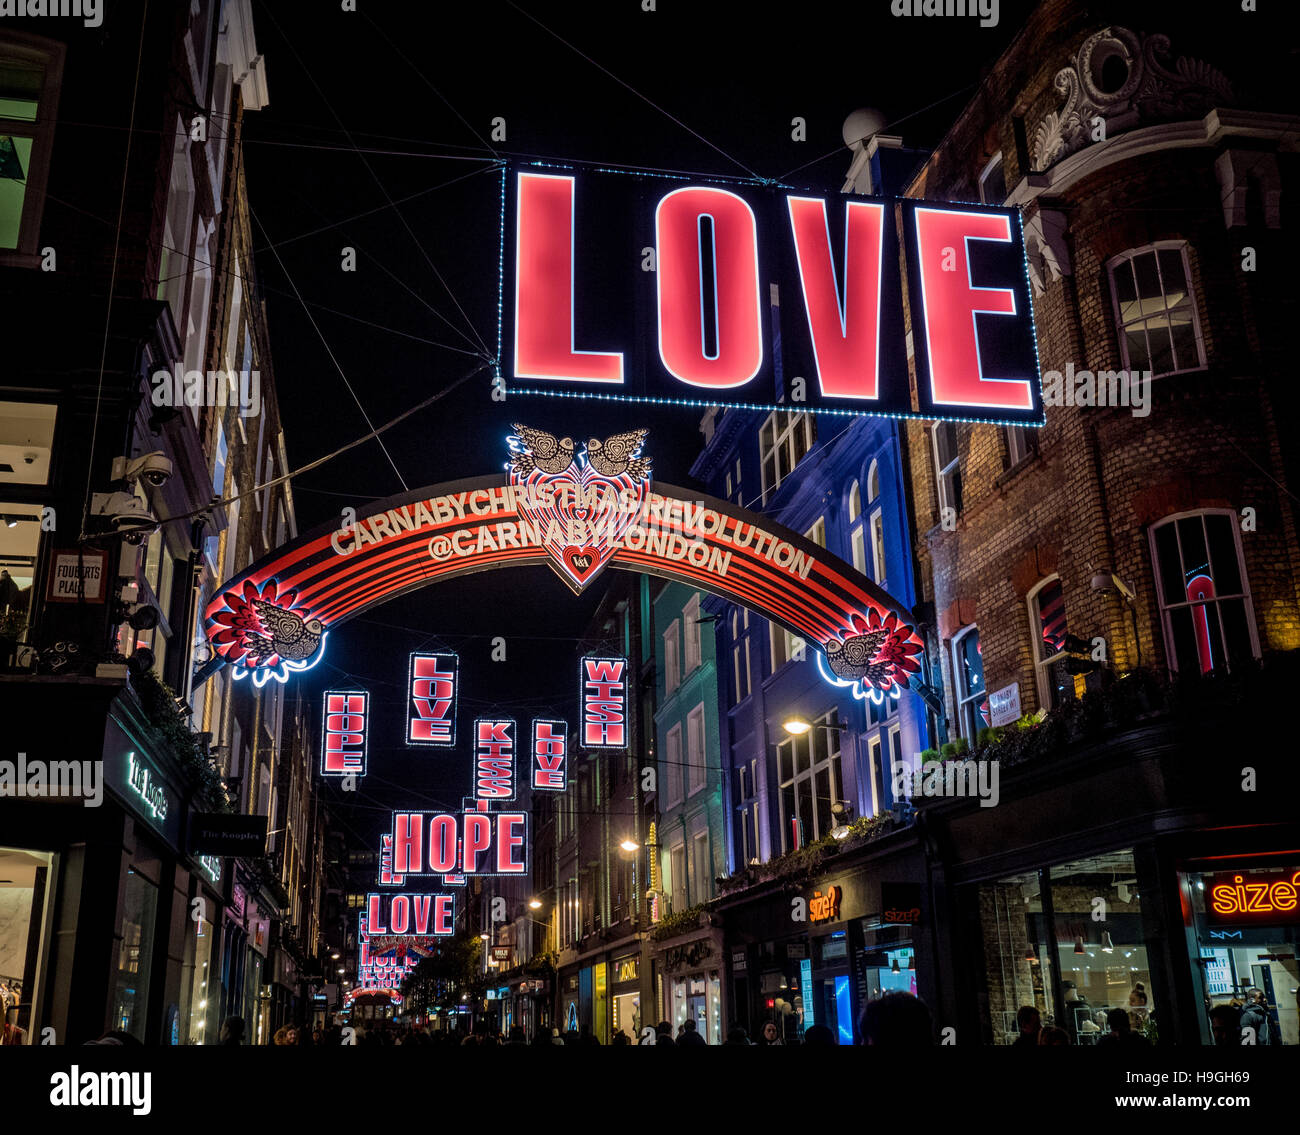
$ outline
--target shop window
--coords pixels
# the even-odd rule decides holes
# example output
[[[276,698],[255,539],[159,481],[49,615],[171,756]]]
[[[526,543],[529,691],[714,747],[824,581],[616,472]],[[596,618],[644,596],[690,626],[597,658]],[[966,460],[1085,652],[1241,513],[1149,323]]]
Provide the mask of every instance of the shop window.
[[[48,853],[0,846],[0,1045],[39,1044],[40,1021],[33,1018],[33,1005],[40,1005],[41,995],[37,980],[46,943],[47,909],[51,904],[52,866],[53,856]]]
[[[979,885],[979,917],[994,1045],[1011,1045],[1018,1037],[1017,1010],[1026,1005],[1037,1009],[1044,1024],[1055,1024],[1054,992],[1056,972],[1045,915],[1040,872],[1034,871]]]
[[[788,738],[777,745],[778,782],[780,786],[782,851],[790,851],[828,835],[833,827],[831,806],[841,798],[842,787],[839,731],[828,727],[835,718],[835,710],[821,716],[805,734]]]
[[[0,502],[0,669],[9,664],[11,654],[17,644],[25,640],[32,604],[32,588],[40,544],[42,507],[38,505]]]
[[[122,936],[119,942],[117,972],[112,1005],[112,1028],[131,1034],[141,1041],[145,1039],[146,1017],[153,966],[154,933],[158,899],[158,888],[133,867],[128,869],[122,909]]]
[[[762,498],[764,506],[769,497],[789,475],[814,444],[816,433],[814,415],[778,410],[771,413],[760,429],[760,447]]]
[[[1074,695],[1075,681],[1066,666],[1066,644],[1067,630],[1066,611],[1060,577],[1053,577],[1036,586],[1028,598],[1035,669],[1040,706],[1047,708],[1055,708]]]
[[[938,421],[932,427],[932,439],[941,523],[960,515],[962,508],[962,481],[959,456],[956,424],[949,421]]]
[[[1201,1042],[1216,1045],[1258,1044],[1295,1046],[1300,1043],[1300,1016],[1294,991],[1300,986],[1300,966],[1296,962],[1300,940],[1300,859],[1289,862],[1240,863],[1210,872],[1178,873],[1197,1003],[1204,1005],[1200,1021]]]
[[[52,404],[0,401],[0,485],[44,485],[49,482],[51,453],[58,409]]]
[[[33,258],[38,256],[39,235],[65,49],[52,41],[7,30],[0,42],[0,261],[15,262],[7,253]],[[33,266],[39,260],[23,260]]]
[[[1191,284],[1186,242],[1165,241],[1124,253],[1108,262],[1114,310],[1124,368],[1131,372],[1150,372],[1153,377],[1205,368],[1206,360]]]
[[[696,594],[689,602],[683,612],[684,636],[684,651],[685,655],[684,672],[689,674],[700,665],[702,660],[700,595]]]
[[[978,627],[972,626],[960,632],[953,641],[953,672],[958,704],[958,721],[961,735],[973,744],[977,738],[979,729],[989,725],[991,720],[985,684]]]
[[[1229,511],[1212,510],[1167,518],[1152,528],[1150,537],[1170,669],[1181,672],[1206,673],[1218,669],[1231,669],[1260,656],[1248,579],[1245,572],[1236,517]]]
[[[679,643],[680,639],[680,621],[675,619],[663,634],[663,644],[665,668],[665,694],[671,694],[681,682],[681,668]]]
[[[214,928],[211,921],[203,918],[188,923],[183,959],[180,1017],[181,1025],[181,1043],[188,1045],[216,1044],[220,1021],[218,1017],[219,999],[213,972],[214,956]]]

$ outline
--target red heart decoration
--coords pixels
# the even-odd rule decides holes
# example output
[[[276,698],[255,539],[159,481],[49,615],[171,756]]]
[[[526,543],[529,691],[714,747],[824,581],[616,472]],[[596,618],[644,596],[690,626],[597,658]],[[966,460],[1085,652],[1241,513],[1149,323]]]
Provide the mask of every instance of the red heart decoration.
[[[591,545],[579,547],[573,546],[564,548],[563,559],[566,566],[574,575],[580,583],[584,583],[601,565],[599,553],[596,547]]]

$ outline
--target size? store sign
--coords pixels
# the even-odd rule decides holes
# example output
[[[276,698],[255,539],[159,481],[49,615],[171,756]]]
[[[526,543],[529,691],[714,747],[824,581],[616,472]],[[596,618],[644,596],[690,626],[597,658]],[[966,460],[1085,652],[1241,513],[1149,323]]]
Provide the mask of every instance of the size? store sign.
[[[409,691],[411,710],[408,720],[407,745],[454,747],[456,739],[455,719],[457,692],[459,681],[459,660],[455,654],[417,653],[410,656]]]
[[[1015,208],[840,196],[828,198],[744,182],[692,185],[685,179],[523,166],[503,173],[506,224],[503,229],[501,309],[502,375],[510,392],[660,402],[1042,424],[1041,390],[1020,214]],[[917,387],[915,402],[910,390],[900,251],[906,264]]]
[[[589,749],[624,749],[628,746],[627,729],[627,659],[620,657],[609,658],[587,656],[580,660],[582,722],[581,745]]]
[[[1288,873],[1250,875],[1246,874],[1216,875],[1209,889],[1209,900],[1206,905],[1206,922],[1221,925],[1225,924],[1292,925],[1300,923],[1300,870]]]
[[[365,775],[366,769],[369,693],[364,691],[331,692],[324,694],[322,775]]]

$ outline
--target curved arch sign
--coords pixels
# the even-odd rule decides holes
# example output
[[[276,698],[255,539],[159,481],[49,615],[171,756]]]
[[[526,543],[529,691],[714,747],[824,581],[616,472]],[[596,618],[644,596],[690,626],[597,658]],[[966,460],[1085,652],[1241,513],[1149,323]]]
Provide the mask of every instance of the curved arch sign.
[[[375,502],[344,527],[320,527],[277,550],[225,586],[205,609],[205,628],[215,655],[209,667],[227,664],[259,685],[311,667],[323,656],[330,630],[392,598],[442,581],[488,570],[546,562],[577,593],[609,567],[657,575],[721,596],[775,621],[822,651],[821,667],[827,679],[877,699],[908,685],[922,647],[906,608],[829,551],[764,517],[720,500],[650,480],[650,461],[640,455],[644,429],[579,444],[518,425],[507,475],[459,481]]]

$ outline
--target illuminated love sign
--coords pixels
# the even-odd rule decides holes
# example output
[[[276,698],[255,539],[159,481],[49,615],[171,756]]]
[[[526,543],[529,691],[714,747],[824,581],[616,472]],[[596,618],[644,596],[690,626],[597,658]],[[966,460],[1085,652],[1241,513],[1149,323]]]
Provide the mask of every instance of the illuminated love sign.
[[[746,181],[690,185],[684,179],[525,166],[504,172],[500,375],[511,393],[661,402],[1042,424],[1041,391],[1020,214],[1015,208],[859,197],[816,197]],[[915,402],[910,389],[899,249],[906,261],[917,383]]]
[[[415,652],[411,654],[408,689],[412,711],[408,719],[406,744],[450,747],[455,745],[456,736],[455,725],[456,700],[459,677],[459,663],[456,654]]]
[[[454,898],[453,894],[402,893],[380,894],[372,893],[367,896],[367,922],[371,953],[377,953],[375,938],[380,935],[409,935],[417,937],[448,936],[454,933]]]
[[[534,719],[532,723],[532,787],[539,790],[564,791],[567,786],[567,737],[568,727],[566,722],[542,719]]]
[[[1250,922],[1288,925],[1300,922],[1300,871],[1296,871],[1289,876],[1282,874],[1253,875],[1233,874],[1228,881],[1213,883],[1209,889],[1209,901],[1206,908],[1207,921],[1221,924]]]
[[[369,693],[363,691],[330,691],[324,695],[322,775],[364,775],[366,771]]]
[[[608,658],[587,656],[580,660],[581,683],[580,692],[582,710],[581,741],[582,747],[590,749],[625,749],[627,745],[626,703],[627,699],[627,659],[622,657]]]

